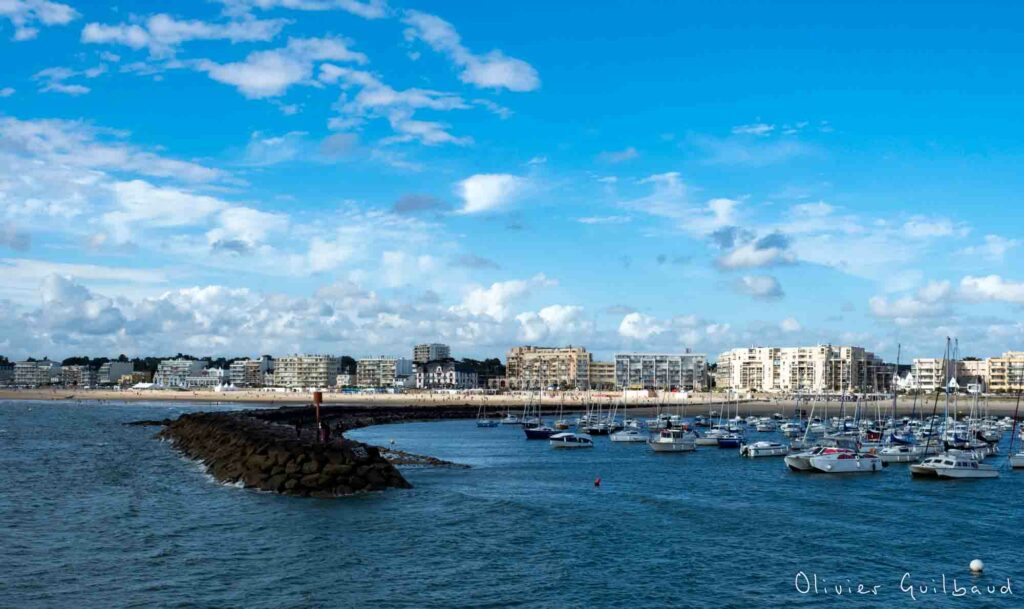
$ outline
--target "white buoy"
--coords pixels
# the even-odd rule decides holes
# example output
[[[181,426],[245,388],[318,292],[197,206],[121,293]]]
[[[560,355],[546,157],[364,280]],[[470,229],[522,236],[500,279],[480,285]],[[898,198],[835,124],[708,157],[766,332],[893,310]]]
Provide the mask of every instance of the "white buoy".
[[[971,571],[975,573],[981,573],[984,569],[984,563],[979,559],[975,559],[970,562],[969,567]]]

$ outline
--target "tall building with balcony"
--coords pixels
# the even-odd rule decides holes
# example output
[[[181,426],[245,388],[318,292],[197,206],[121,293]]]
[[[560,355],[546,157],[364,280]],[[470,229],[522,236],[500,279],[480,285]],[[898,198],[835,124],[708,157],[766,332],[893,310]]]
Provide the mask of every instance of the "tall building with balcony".
[[[865,393],[888,392],[892,387],[894,369],[872,353],[860,347],[819,345],[812,347],[761,347],[730,350],[719,355],[715,377],[719,389],[756,392]]]
[[[263,356],[257,359],[235,360],[229,367],[229,378],[230,384],[236,387],[264,387],[266,374],[273,369],[273,359],[269,356]]]
[[[956,361],[948,361],[943,358],[915,358],[912,362],[912,375],[914,379],[915,389],[924,392],[933,392],[944,389],[951,380],[963,375],[963,363]]]
[[[684,353],[679,354],[625,353],[615,355],[615,382],[618,387],[629,389],[651,389],[693,391],[706,389],[708,384],[707,373],[707,357],[703,354]]]
[[[616,389],[616,362],[611,362],[591,361],[589,367],[589,376],[590,388],[596,390],[612,390]]]
[[[414,382],[413,362],[408,359],[383,356],[357,359],[356,386],[366,388],[389,388],[404,385],[408,382]]]
[[[296,355],[274,359],[273,382],[275,386],[290,388],[327,388],[335,385],[341,366],[341,358],[327,355]]]
[[[40,361],[24,361],[16,362],[14,366],[14,386],[32,388],[58,384],[61,380],[61,367],[59,363],[45,359]]]
[[[84,388],[93,388],[97,386],[97,370],[85,365],[70,365],[61,367],[61,383],[63,387]]]
[[[187,385],[187,378],[196,376],[207,367],[208,363],[202,360],[178,359],[169,359],[159,362],[153,381],[155,385],[164,388],[184,389]]]
[[[447,359],[451,357],[450,352],[450,348],[447,344],[433,343],[428,344],[419,344],[414,346],[413,353],[413,363],[417,364]]]
[[[573,389],[587,389],[590,385],[590,365],[593,357],[585,348],[569,346],[552,348],[548,347],[522,346],[510,349],[507,354],[506,373],[509,389],[544,389],[550,387]]]

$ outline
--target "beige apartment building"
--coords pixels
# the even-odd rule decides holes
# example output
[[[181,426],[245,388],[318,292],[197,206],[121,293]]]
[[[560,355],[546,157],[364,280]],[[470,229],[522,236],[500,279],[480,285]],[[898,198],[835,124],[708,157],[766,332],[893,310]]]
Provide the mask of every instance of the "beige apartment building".
[[[275,359],[274,374],[266,378],[272,379],[273,384],[279,387],[296,388],[325,388],[335,385],[341,366],[341,358],[327,355],[295,355]]]
[[[614,362],[605,362],[591,361],[589,367],[589,380],[591,389],[598,390],[612,390],[616,388],[616,370]]]
[[[811,347],[763,347],[734,349],[721,354],[718,359],[715,377],[717,388],[726,390],[768,392],[855,393],[872,393],[890,391],[894,369],[872,353],[855,346],[818,345]]]
[[[585,348],[572,346],[556,348],[528,346],[512,347],[507,354],[506,375],[510,389],[542,389],[552,386],[571,389],[588,389],[590,385],[590,367],[593,357]]]
[[[382,356],[378,357],[366,358],[357,360],[356,381],[356,386],[366,388],[386,388],[398,386],[409,380],[415,380],[412,361],[404,358]]]

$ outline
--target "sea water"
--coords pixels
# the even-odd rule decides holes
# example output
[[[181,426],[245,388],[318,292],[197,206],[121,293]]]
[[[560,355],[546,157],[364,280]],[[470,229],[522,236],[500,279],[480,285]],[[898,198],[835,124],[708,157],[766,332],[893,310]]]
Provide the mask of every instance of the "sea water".
[[[291,498],[219,484],[154,436],[157,428],[122,426],[130,420],[172,418],[189,411],[236,407],[182,404],[115,404],[0,401],[0,606],[24,609],[58,607],[371,607],[375,608],[518,607],[1016,607],[1024,594],[1024,534],[1019,516],[1024,496],[1024,472],[1004,471],[1000,479],[954,482],[912,480],[905,465],[892,465],[875,474],[839,475],[792,474],[779,458],[744,459],[736,451],[702,447],[692,454],[654,454],[643,444],[614,443],[596,437],[594,449],[553,450],[543,441],[526,441],[520,427],[477,428],[472,420],[379,426],[350,432],[352,438],[471,465],[470,469],[408,468],[402,471],[415,488],[329,500]],[[985,561],[985,573],[972,577],[967,566],[974,557]],[[778,437],[751,432],[750,440]]]

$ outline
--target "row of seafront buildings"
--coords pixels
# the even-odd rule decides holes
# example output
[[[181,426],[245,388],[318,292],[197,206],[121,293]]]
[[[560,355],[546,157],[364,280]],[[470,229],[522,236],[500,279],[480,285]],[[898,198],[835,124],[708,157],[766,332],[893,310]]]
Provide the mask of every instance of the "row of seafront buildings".
[[[706,391],[714,389],[743,393],[881,393],[893,390],[931,392],[945,387],[976,392],[1009,392],[1024,388],[1024,352],[1008,352],[999,357],[948,362],[940,358],[916,358],[907,373],[896,377],[896,367],[861,347],[824,345],[801,347],[757,347],[733,349],[720,354],[713,366],[702,353],[618,353],[612,361],[597,361],[585,347],[516,346],[507,351],[504,371],[483,373],[464,362],[453,359],[449,346],[435,343],[414,346],[412,359],[382,356],[360,359],[346,369],[342,358],[329,355],[300,355],[234,360],[228,368],[210,367],[208,361],[182,358],[162,360],[151,380],[147,373],[133,370],[131,362],[111,361],[96,370],[87,366],[64,366],[48,360],[18,362],[12,366],[0,367],[0,383],[20,387],[60,386],[71,387],[135,386],[167,389],[266,388],[302,389],[317,388],[487,390],[592,390],[657,389],[673,391]]]

